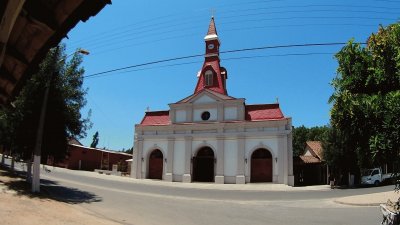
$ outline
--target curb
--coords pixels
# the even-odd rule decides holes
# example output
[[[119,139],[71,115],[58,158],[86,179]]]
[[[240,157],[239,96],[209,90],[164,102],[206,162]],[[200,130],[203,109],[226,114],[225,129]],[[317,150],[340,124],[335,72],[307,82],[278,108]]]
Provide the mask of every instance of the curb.
[[[383,203],[361,203],[349,202],[337,200],[333,200],[335,201],[333,202],[344,205],[357,206],[378,206]]]

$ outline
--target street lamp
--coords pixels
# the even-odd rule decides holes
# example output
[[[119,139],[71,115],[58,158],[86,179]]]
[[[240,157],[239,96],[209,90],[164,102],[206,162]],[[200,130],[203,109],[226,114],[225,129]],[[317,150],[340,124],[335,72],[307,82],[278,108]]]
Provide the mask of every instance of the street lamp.
[[[47,106],[48,97],[51,81],[54,75],[51,73],[48,82],[46,86],[45,92],[41,109],[38,128],[37,133],[36,142],[34,152],[34,157],[32,179],[32,192],[40,192],[40,167],[41,155],[41,151],[43,136],[43,131],[45,119],[45,115]],[[66,56],[62,59],[59,62],[59,63],[64,61],[69,57],[75,54],[81,54],[88,55],[89,53],[88,51],[80,48],[74,52]]]

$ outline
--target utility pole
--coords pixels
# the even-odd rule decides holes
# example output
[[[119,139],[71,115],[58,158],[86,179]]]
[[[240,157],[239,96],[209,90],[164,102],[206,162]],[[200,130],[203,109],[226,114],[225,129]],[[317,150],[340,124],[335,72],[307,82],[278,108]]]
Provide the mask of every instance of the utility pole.
[[[40,170],[41,152],[43,137],[43,128],[44,128],[46,112],[47,108],[48,96],[51,83],[51,82],[55,75],[55,70],[51,75],[50,73],[49,79],[47,83],[44,95],[44,97],[41,109],[38,128],[37,132],[36,141],[34,152],[34,156],[32,176],[32,191],[33,193],[40,192]],[[78,53],[86,55],[90,54],[89,53],[88,51],[81,49],[77,49],[75,52],[67,56],[59,61],[58,63],[65,61],[68,57],[74,54]]]

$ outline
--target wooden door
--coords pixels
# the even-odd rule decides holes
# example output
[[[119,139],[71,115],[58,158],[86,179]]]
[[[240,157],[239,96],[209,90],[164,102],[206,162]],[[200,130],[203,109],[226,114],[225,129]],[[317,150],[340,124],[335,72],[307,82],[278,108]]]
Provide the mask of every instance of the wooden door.
[[[260,149],[255,151],[252,155],[251,164],[251,177],[250,182],[272,182],[272,157],[268,150],[264,149]]]
[[[204,147],[198,151],[197,155],[194,159],[193,166],[193,179],[194,181],[205,182],[214,182],[215,173],[214,172],[214,154],[212,149],[208,147]]]
[[[149,179],[162,179],[163,169],[163,155],[161,151],[159,150],[155,150],[151,153],[149,161]]]

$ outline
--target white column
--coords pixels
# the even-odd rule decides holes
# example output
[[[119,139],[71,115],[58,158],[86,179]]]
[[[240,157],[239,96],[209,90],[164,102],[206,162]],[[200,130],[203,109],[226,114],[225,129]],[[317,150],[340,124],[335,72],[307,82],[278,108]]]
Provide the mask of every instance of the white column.
[[[216,168],[217,166],[216,170],[215,183],[219,183],[222,184],[224,183],[224,143],[225,137],[223,136],[217,136],[217,147]]]
[[[293,148],[292,139],[293,137],[291,132],[288,136],[287,146],[288,150],[288,185],[290,186],[294,186],[294,182],[293,167]]]
[[[191,181],[191,167],[192,149],[192,137],[190,136],[186,136],[184,137],[185,141],[185,171],[183,177],[183,182],[186,183],[190,183]]]
[[[243,136],[238,136],[237,139],[237,148],[238,146],[237,153],[238,153],[237,158],[237,167],[236,184],[245,184],[245,143],[245,137]]]
[[[136,168],[135,166],[136,172],[136,177],[137,179],[141,179],[143,178],[142,175],[142,157],[144,160],[143,155],[143,139],[141,138],[137,138],[137,143],[136,148],[137,146],[136,164]]]
[[[167,151],[168,151],[166,159],[167,167],[166,175],[165,176],[165,180],[172,182],[173,180],[173,168],[174,150],[174,146],[175,138],[173,137],[168,137],[168,147]]]
[[[282,143],[283,145],[282,150],[283,148],[283,157],[281,162],[283,163],[283,183],[287,185],[288,183],[288,174],[289,176],[288,169],[289,164],[288,161],[288,137],[289,136],[285,135],[281,138],[283,139]]]
[[[283,184],[284,182],[284,169],[285,171],[284,165],[284,161],[286,160],[284,152],[285,151],[284,146],[284,140],[283,135],[280,135],[276,138],[278,138],[278,149],[277,162],[274,162],[278,164],[277,166],[278,170],[278,178],[277,183],[279,183]],[[273,159],[274,161],[276,160],[274,159]]]

